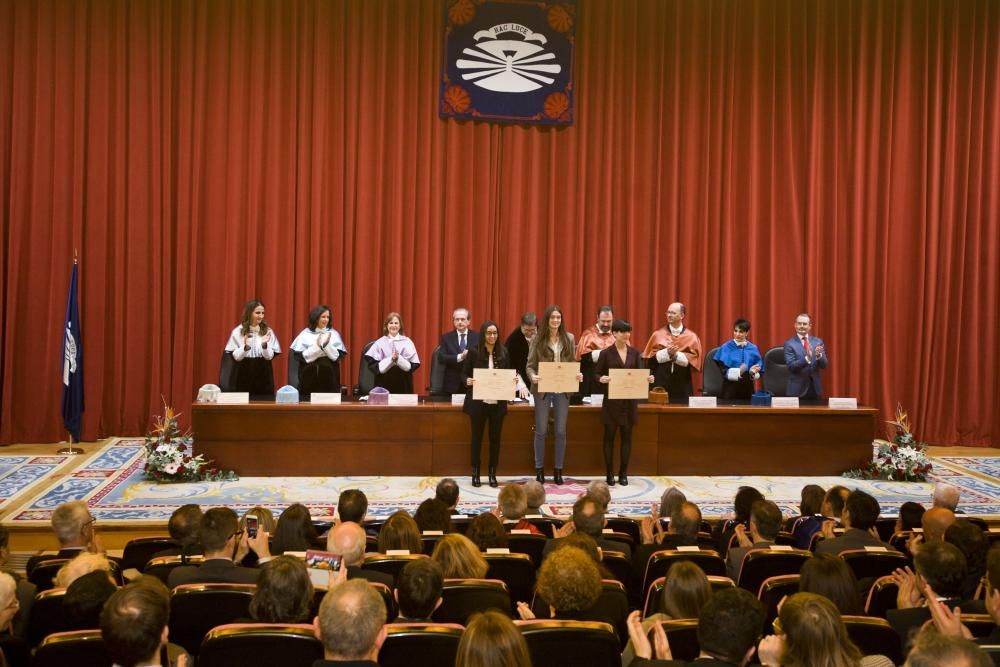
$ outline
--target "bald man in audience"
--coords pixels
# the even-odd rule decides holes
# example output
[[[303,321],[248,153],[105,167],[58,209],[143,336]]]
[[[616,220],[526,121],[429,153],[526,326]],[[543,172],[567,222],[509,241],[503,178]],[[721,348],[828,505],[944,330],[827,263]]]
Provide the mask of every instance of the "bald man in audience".
[[[338,525],[330,531],[327,537],[327,551],[342,556],[343,560],[342,567],[347,566],[347,579],[362,578],[372,582],[381,583],[392,589],[394,585],[392,576],[383,572],[361,569],[364,561],[366,542],[366,535],[364,530],[359,524],[351,522],[345,522]]]
[[[660,529],[658,519],[651,517],[644,518],[640,527],[642,544],[636,546],[633,556],[633,572],[639,579],[640,584],[650,557],[656,551],[673,550],[680,546],[698,546],[697,536],[702,522],[702,515],[698,506],[692,502],[682,501],[674,506],[666,532]]]
[[[921,520],[921,525],[923,529],[923,537],[925,542],[938,541],[943,541],[945,533],[950,526],[955,523],[956,519],[954,512],[943,507],[934,507],[924,513]]]
[[[330,590],[324,597],[318,614],[314,620],[314,633],[324,646],[324,659],[313,663],[313,667],[342,664],[347,664],[357,667],[378,667],[377,658],[387,633],[385,627],[387,614],[384,602],[374,589],[360,581],[346,581]]]
[[[932,498],[934,507],[941,507],[956,512],[960,498],[960,491],[955,487],[951,485],[943,483],[936,483]]]

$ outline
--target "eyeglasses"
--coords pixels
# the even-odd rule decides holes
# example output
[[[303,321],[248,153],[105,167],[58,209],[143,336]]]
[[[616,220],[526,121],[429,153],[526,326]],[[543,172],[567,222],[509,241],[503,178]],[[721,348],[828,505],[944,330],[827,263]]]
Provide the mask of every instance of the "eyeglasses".
[[[81,533],[85,533],[88,528],[93,528],[97,521],[97,518],[91,517],[88,521],[84,522],[81,527]]]

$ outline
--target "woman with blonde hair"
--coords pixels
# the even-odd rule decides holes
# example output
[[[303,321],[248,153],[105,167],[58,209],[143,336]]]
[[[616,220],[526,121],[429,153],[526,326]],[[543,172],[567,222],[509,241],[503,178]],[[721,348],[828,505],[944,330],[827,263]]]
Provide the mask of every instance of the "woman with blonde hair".
[[[106,571],[110,574],[113,566],[105,555],[86,552],[78,555],[59,569],[54,579],[55,586],[61,588],[67,588],[78,578],[93,571],[102,570]]]
[[[413,517],[403,510],[398,510],[389,517],[383,525],[378,536],[378,551],[384,554],[391,550],[405,550],[414,555],[421,554],[423,549],[420,530]]]
[[[532,663],[524,637],[509,617],[499,611],[492,610],[473,614],[461,638],[457,651],[455,667],[531,667]]]
[[[779,610],[779,615],[774,624],[775,633],[762,639],[758,647],[758,656],[762,665],[773,667],[890,667],[894,664],[884,655],[863,656],[857,646],[851,642],[839,612],[833,602],[822,596],[811,593],[797,593],[784,600]]]
[[[445,579],[471,578],[476,579],[485,577],[488,567],[487,563],[473,542],[463,535],[456,533],[452,533],[444,536],[435,546],[431,558],[441,565]]]

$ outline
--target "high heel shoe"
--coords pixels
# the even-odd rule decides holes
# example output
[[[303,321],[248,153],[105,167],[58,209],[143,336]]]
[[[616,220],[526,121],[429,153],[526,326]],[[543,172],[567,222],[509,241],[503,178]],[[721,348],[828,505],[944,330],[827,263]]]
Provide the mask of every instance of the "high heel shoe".
[[[492,465],[488,470],[488,482],[490,487],[494,488],[498,487],[498,481],[496,477],[496,468]]]
[[[615,479],[610,468],[606,471],[606,482],[609,486],[613,486],[615,483]]]
[[[623,486],[627,486],[629,482],[626,471],[624,469],[619,471],[618,483]]]
[[[544,468],[536,468],[536,481],[543,484],[545,483]]]
[[[475,487],[481,487],[480,470],[478,466],[474,466],[472,470],[472,485]]]
[[[565,484],[562,475],[562,469],[558,468],[554,468],[554,475],[553,480],[556,485],[560,485]]]

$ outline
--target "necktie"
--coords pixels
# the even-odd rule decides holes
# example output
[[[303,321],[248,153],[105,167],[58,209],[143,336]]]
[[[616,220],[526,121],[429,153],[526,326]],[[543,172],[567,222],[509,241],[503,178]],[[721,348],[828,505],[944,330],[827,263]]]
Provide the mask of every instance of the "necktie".
[[[806,358],[807,362],[811,362],[811,351],[807,336],[803,336],[803,344]]]
[[[460,333],[460,351],[464,352],[466,349],[466,334],[462,333],[461,335]]]

